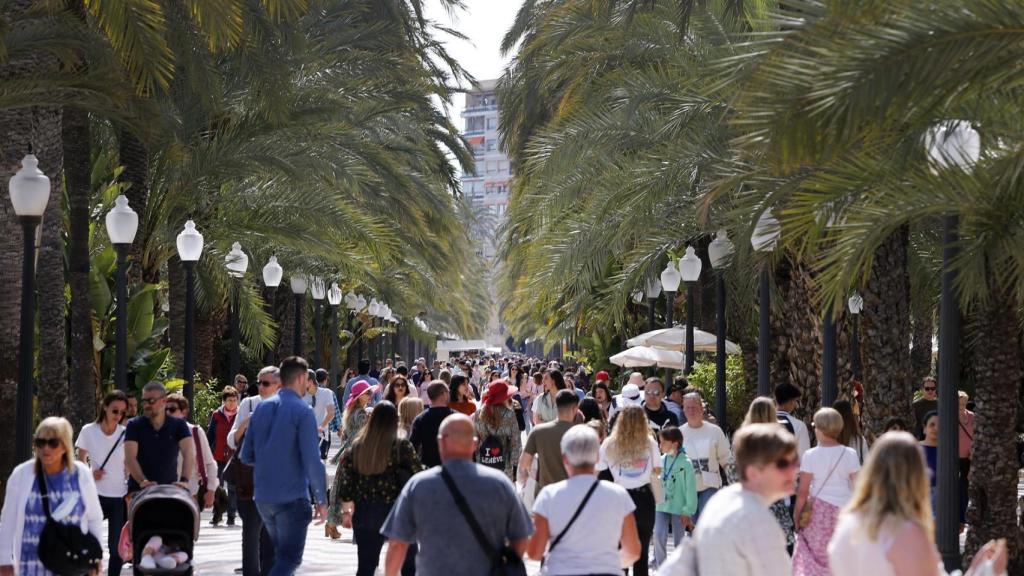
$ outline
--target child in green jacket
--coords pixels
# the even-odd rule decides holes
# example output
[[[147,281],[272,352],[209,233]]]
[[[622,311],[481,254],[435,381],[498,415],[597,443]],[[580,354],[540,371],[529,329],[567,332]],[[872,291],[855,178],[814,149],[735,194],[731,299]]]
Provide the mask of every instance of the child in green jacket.
[[[666,500],[656,506],[656,512],[654,534],[654,551],[655,565],[660,566],[667,556],[667,541],[669,528],[671,524],[675,545],[679,546],[685,530],[694,528],[692,519],[697,507],[697,494],[694,469],[683,447],[683,435],[680,428],[669,426],[660,430],[660,448],[662,453],[661,478]]]

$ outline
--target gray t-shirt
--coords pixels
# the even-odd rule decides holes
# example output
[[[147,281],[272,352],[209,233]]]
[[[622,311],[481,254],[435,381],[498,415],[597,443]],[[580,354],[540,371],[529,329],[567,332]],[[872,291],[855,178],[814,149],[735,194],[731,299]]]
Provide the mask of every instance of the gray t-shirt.
[[[416,559],[416,575],[421,576],[476,576],[490,572],[490,563],[440,474],[441,468],[435,467],[414,475],[405,486],[380,531],[386,538],[419,544]],[[488,542],[496,549],[511,541],[525,539],[533,533],[533,527],[529,514],[516,494],[513,484],[502,472],[464,460],[452,460],[443,464],[466,499],[473,514],[485,533]]]

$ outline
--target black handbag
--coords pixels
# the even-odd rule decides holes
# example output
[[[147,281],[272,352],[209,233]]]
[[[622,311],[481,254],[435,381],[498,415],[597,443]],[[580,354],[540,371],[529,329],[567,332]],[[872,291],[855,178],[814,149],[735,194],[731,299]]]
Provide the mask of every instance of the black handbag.
[[[94,572],[102,563],[103,551],[99,540],[91,534],[83,532],[78,524],[68,525],[60,523],[52,518],[45,476],[41,466],[37,465],[37,481],[46,521],[40,536],[38,546],[39,559],[46,569],[60,576],[85,576]]]
[[[492,565],[488,576],[527,576],[527,571],[522,558],[513,548],[503,544],[498,551],[487,540],[481,527],[472,513],[464,497],[457,487],[453,479],[447,471],[442,466],[441,475],[453,496],[457,506],[469,524],[474,535],[487,557],[492,559]]]

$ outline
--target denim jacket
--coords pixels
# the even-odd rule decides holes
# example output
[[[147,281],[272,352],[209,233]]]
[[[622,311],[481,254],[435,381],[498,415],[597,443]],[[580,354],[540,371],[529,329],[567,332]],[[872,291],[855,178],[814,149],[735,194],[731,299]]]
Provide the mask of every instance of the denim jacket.
[[[662,472],[661,476],[665,494],[665,501],[655,507],[657,511],[678,515],[692,516],[696,513],[697,505],[696,480],[693,465],[681,446],[676,454],[667,454],[662,456]]]

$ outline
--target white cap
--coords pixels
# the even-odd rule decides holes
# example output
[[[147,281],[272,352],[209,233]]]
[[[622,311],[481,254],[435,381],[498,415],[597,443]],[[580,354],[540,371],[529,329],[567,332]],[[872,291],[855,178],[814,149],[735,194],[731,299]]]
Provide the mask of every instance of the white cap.
[[[639,387],[634,384],[627,384],[622,388],[621,397],[627,404],[638,405],[641,403],[641,393]]]

